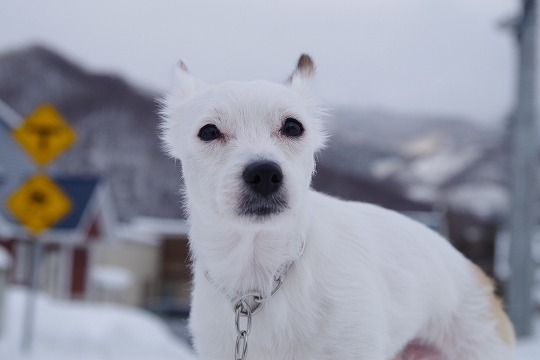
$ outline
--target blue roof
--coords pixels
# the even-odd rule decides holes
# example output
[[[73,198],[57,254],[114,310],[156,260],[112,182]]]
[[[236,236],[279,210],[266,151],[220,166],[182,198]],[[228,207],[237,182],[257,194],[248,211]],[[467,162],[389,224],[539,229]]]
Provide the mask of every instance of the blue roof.
[[[99,183],[99,178],[95,177],[58,176],[53,178],[54,181],[70,199],[72,206],[71,211],[53,228],[56,230],[73,230],[77,228],[86,210]]]

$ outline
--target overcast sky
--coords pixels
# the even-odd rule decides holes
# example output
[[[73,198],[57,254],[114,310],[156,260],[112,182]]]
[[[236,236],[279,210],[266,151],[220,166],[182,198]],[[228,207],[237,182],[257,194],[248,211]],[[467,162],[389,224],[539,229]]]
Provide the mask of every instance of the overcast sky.
[[[327,105],[348,105],[364,108],[383,108],[397,112],[460,115],[484,122],[499,122],[508,112],[513,101],[515,62],[514,44],[509,34],[496,28],[497,23],[517,12],[519,0],[221,0],[209,1],[160,0],[148,1],[126,0],[104,0],[82,1],[57,0],[39,1],[2,0],[0,15],[0,53],[32,43],[44,43],[94,71],[118,72],[136,84],[162,91],[168,87],[172,66],[181,57],[195,75],[209,83],[229,80],[266,79],[280,81],[287,78],[301,52],[312,54],[318,68],[317,92]]]

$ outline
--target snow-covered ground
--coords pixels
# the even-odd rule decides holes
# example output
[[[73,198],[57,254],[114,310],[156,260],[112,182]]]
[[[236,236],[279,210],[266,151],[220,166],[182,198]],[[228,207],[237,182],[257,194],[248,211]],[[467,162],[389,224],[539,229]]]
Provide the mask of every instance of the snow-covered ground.
[[[37,317],[33,350],[29,355],[21,355],[20,348],[23,309],[26,300],[25,291],[20,288],[9,287],[7,299],[5,332],[0,335],[0,360],[194,360],[195,358],[188,346],[173,336],[163,322],[151,314],[138,309],[108,305],[79,302],[58,301],[43,295],[39,296],[37,303]],[[535,321],[535,337],[518,342],[518,360],[540,360],[540,316]]]
[[[535,323],[535,331],[534,336],[528,339],[518,341],[517,354],[517,360],[536,360],[540,359],[540,317],[537,316]]]
[[[27,355],[21,355],[20,350],[24,307],[26,302],[25,291],[20,288],[10,287],[7,294],[5,314],[4,334],[0,334],[0,360],[153,360],[191,360],[195,358],[188,346],[174,336],[160,319],[142,310],[120,306],[56,300],[44,295],[39,296],[37,303],[33,350]]]

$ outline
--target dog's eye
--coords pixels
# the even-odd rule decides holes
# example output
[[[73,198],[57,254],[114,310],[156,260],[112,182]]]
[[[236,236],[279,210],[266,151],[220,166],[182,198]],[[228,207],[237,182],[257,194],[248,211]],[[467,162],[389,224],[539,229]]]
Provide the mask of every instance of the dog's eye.
[[[199,130],[198,136],[201,140],[206,141],[206,142],[214,140],[220,137],[221,136],[221,132],[219,130],[215,125],[211,124],[208,124],[204,126]]]
[[[287,118],[284,123],[280,131],[284,135],[290,137],[298,137],[302,135],[304,131],[304,129],[301,123],[297,120],[293,118]]]

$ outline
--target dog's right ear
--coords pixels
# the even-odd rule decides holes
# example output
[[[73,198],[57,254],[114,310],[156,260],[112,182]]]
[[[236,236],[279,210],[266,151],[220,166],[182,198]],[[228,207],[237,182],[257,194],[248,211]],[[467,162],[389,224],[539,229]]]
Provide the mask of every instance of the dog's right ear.
[[[197,92],[197,90],[199,87],[198,83],[195,79],[191,74],[188,68],[183,61],[179,61],[175,69],[173,77],[172,88],[170,92],[173,97],[177,100],[182,100],[187,98]]]
[[[321,118],[325,115],[325,110],[321,107],[312,90],[312,81],[315,76],[315,65],[311,57],[306,54],[302,54],[298,60],[296,68],[287,80],[286,84],[303,100],[308,110],[314,121],[311,123],[319,130],[313,132],[316,137],[314,141],[316,151],[324,147],[327,136],[322,126]]]
[[[302,89],[305,83],[314,77],[315,73],[315,66],[313,61],[310,56],[306,54],[302,54],[298,60],[296,68],[286,81],[293,89]]]

